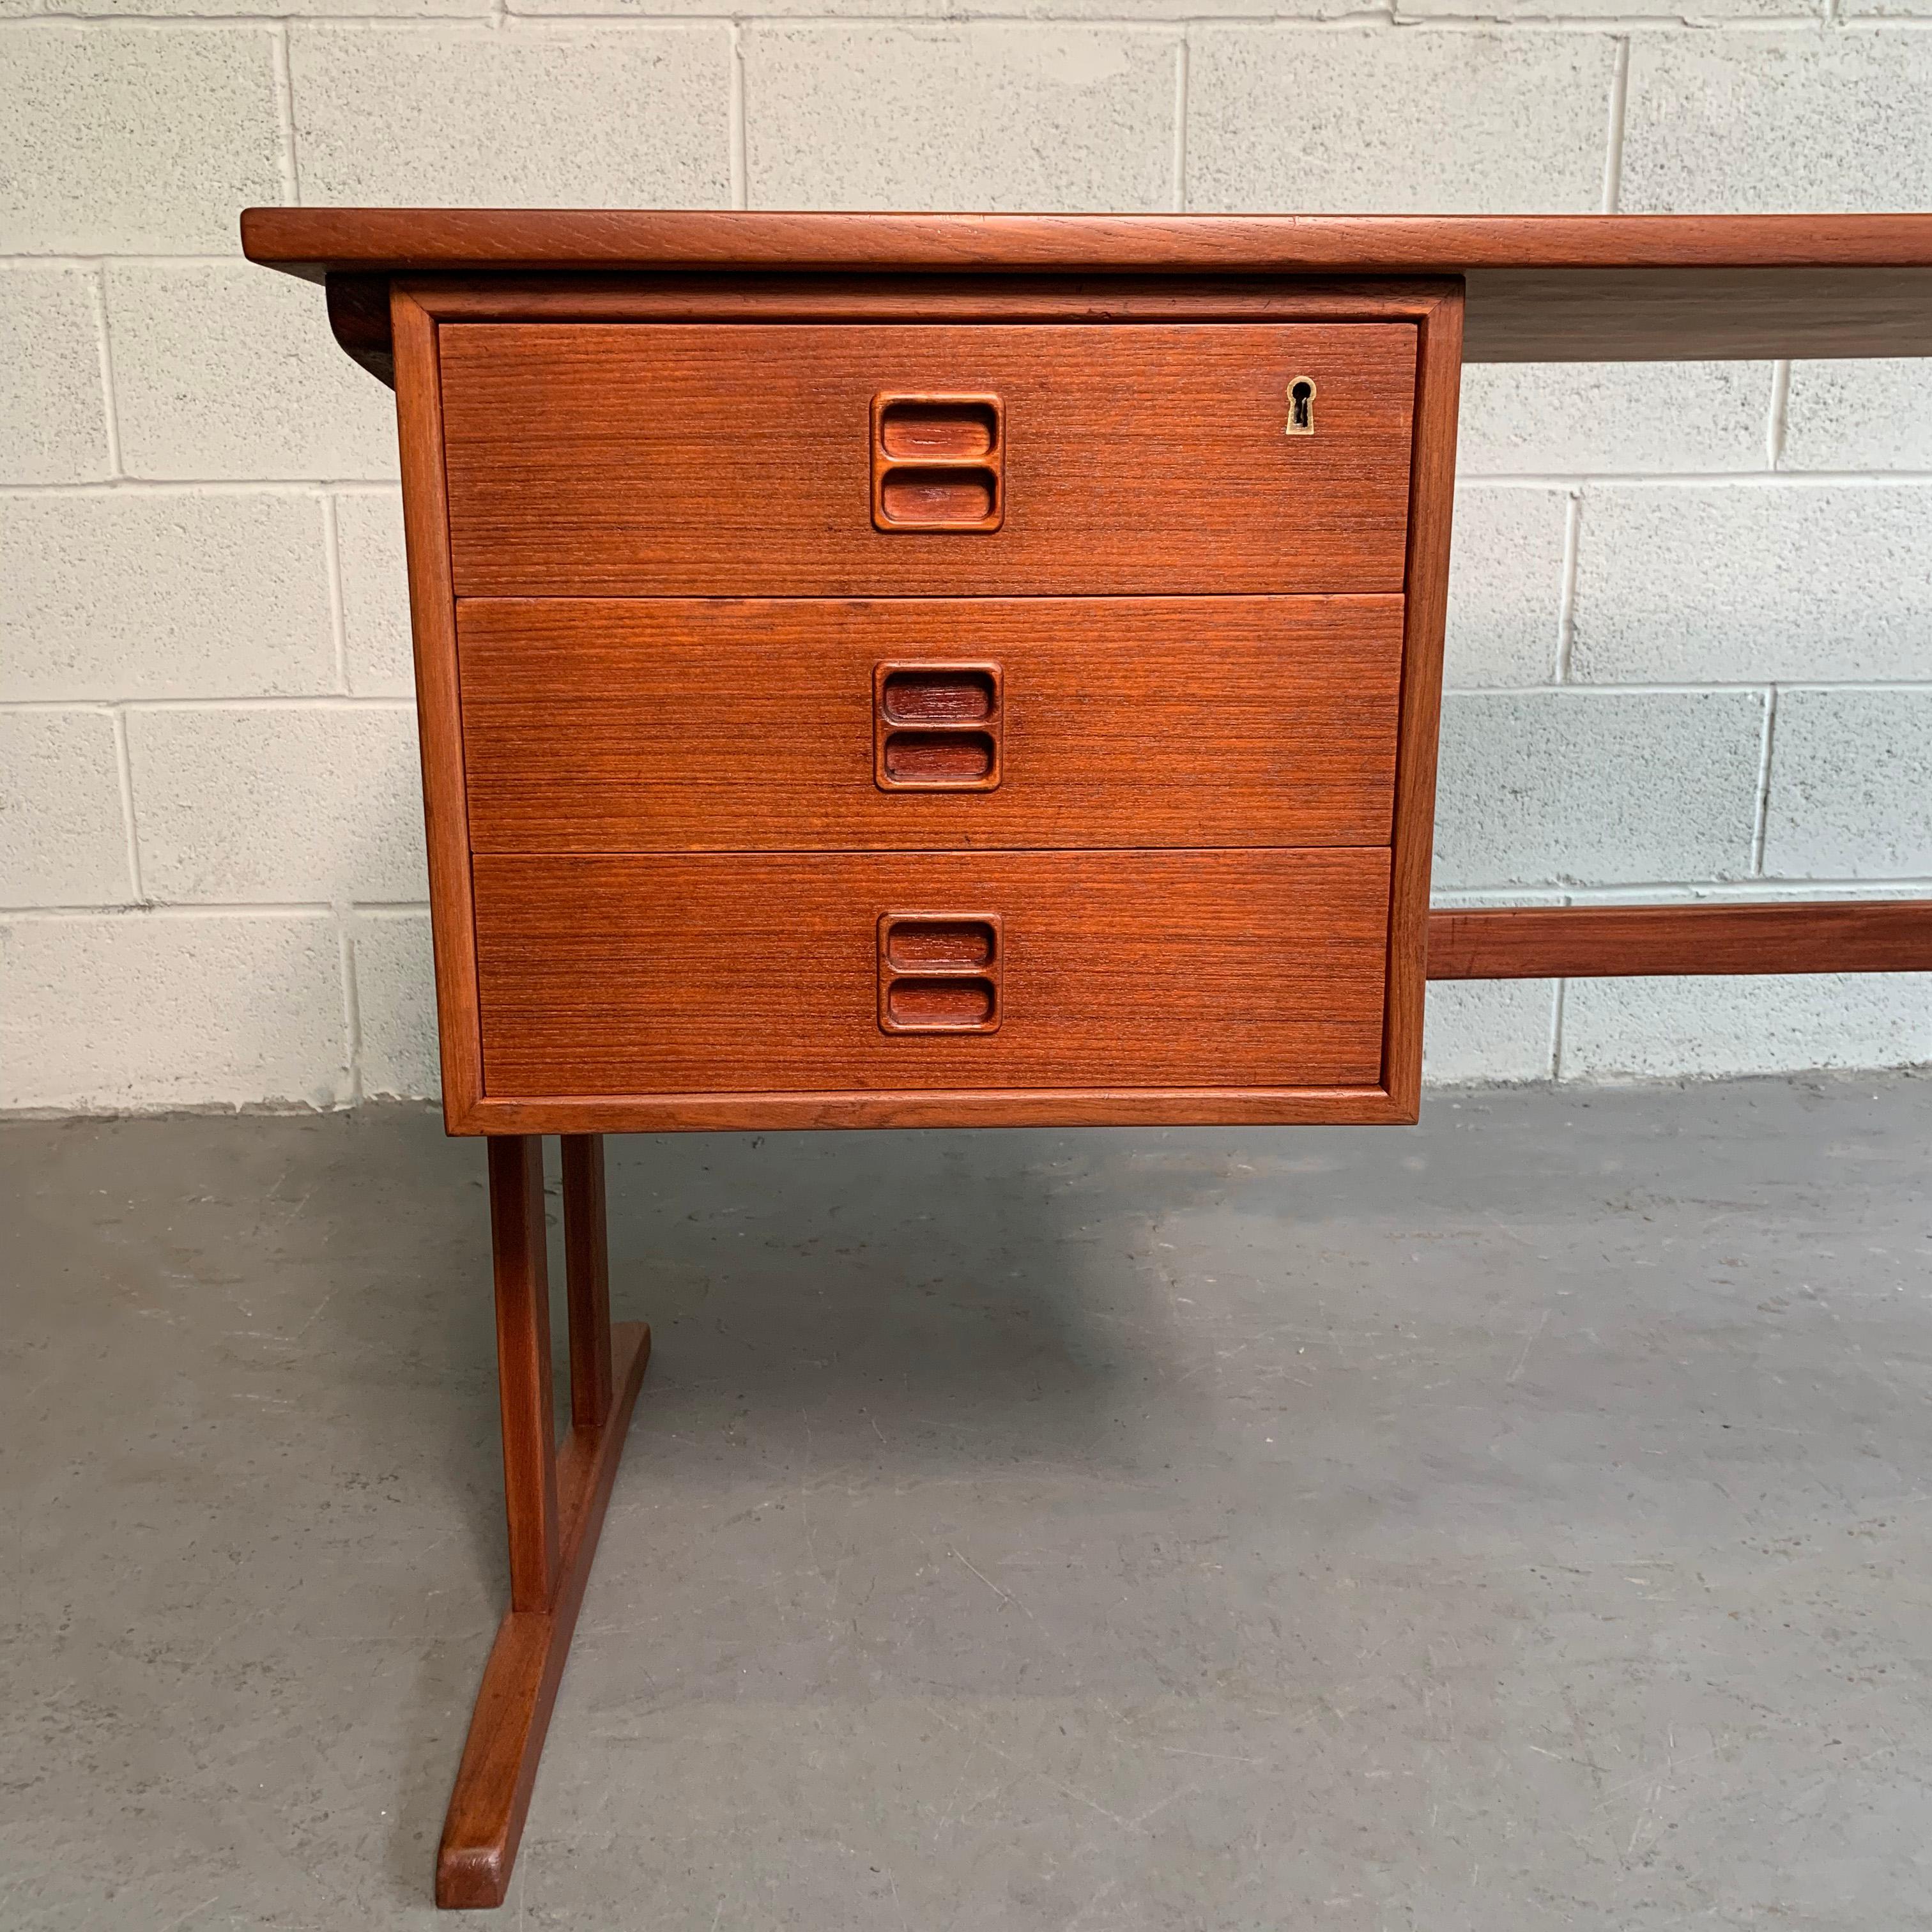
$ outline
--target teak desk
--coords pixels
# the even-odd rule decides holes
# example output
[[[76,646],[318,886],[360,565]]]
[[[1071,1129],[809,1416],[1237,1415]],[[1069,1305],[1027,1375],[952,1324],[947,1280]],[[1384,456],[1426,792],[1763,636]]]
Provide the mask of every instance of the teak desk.
[[[242,218],[248,256],[322,283],[341,346],[397,391],[447,1127],[488,1142],[512,1600],[485,1671],[438,1857],[440,1904],[500,1903],[650,1338],[608,1320],[602,1134],[642,1130],[1043,1124],[1411,1122],[1418,1117],[1425,978],[1932,968],[1932,902],[1428,911],[1441,661],[1461,362],[1932,353],[1932,215],[1702,218],[980,217],[267,209]],[[562,1136],[572,1426],[554,1448],[540,1136]]]

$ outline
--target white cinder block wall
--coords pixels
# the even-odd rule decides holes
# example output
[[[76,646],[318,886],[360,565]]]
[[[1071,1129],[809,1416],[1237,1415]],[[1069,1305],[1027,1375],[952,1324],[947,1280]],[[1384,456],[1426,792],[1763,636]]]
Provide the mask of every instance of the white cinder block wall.
[[[436,1085],[428,955],[390,398],[332,346],[316,292],[238,262],[236,212],[267,202],[1156,210],[1656,211],[1932,208],[1932,0],[1702,0],[1694,16],[1634,11],[1644,0],[1573,0],[1568,15],[1508,0],[1219,0],[1210,19],[1176,0],[774,0],[731,17],[688,0],[77,0],[69,8],[0,1],[0,1047],[8,1105],[75,1110],[427,1094]],[[1486,902],[1932,891],[1932,369],[1905,363],[1472,368],[1466,381],[1438,880],[1442,897]],[[1436,1078],[1590,1078],[1932,1060],[1932,976],[1863,979],[1526,983],[1434,989],[1430,1064]]]

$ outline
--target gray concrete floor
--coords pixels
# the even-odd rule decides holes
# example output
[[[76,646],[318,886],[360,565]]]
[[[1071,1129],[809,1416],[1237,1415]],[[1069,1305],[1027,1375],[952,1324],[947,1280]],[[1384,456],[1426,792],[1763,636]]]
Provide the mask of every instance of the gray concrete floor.
[[[1421,1129],[680,1137],[612,1143],[613,1250],[620,1314],[651,1318],[658,1338],[502,1924],[697,1932],[1104,1932],[1131,1929],[1932,1927],[1932,1562],[1925,1496],[1932,1423],[1931,1081],[1868,1077],[1624,1092],[1433,1096]],[[481,1153],[415,1109],[346,1117],[7,1124],[0,1451],[6,1557],[0,1637],[0,1928],[426,1927],[433,1851],[473,1690],[504,1594]]]

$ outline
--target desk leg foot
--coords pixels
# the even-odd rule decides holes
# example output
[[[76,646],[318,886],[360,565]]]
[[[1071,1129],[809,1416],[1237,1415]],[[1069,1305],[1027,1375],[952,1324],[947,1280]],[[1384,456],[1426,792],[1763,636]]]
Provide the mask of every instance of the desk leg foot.
[[[439,1907],[493,1907],[503,1902],[510,1880],[548,1726],[584,1592],[624,1439],[651,1351],[650,1330],[642,1323],[608,1326],[604,1244],[602,1148],[592,1137],[566,1137],[565,1200],[572,1339],[574,1423],[560,1450],[553,1448],[548,1317],[540,1142],[536,1137],[496,1137],[489,1144],[512,1597],[487,1664],[448,1809],[438,1856],[435,1899]],[[608,1379],[588,1358],[609,1336]]]

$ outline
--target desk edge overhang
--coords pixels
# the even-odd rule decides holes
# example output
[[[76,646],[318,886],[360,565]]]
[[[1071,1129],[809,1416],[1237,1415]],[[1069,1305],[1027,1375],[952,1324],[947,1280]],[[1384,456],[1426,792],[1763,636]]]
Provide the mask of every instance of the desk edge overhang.
[[[256,207],[242,214],[242,249],[248,259],[316,280],[328,272],[538,272],[723,268],[910,271],[1016,268],[1369,274],[1456,274],[1487,269],[1932,267],[1932,212],[1847,214],[1466,215],[835,214],[698,211],[500,210]]]
[[[602,277],[675,272],[929,277],[985,274],[1464,278],[1467,290],[1464,350],[1466,361],[1639,360],[1932,355],[1932,213],[1702,215],[1058,215],[773,213],[738,212],[266,208],[243,212],[242,248],[248,260],[313,281],[364,284],[408,274]]]

